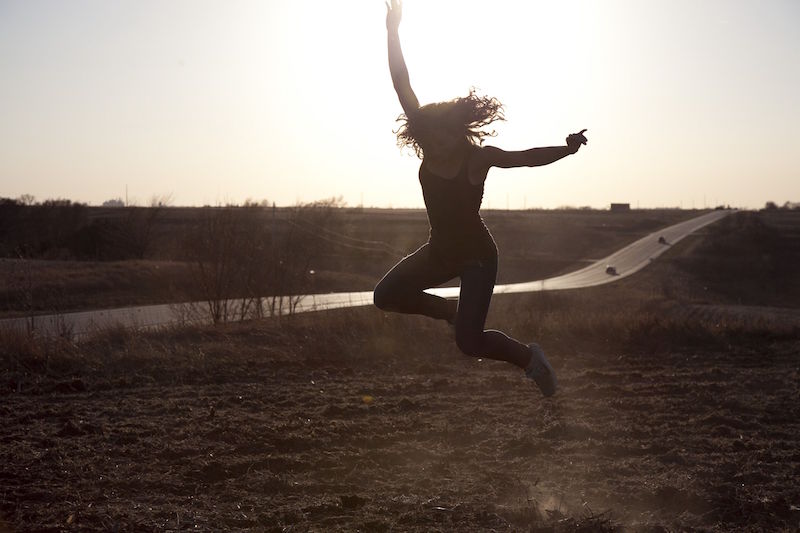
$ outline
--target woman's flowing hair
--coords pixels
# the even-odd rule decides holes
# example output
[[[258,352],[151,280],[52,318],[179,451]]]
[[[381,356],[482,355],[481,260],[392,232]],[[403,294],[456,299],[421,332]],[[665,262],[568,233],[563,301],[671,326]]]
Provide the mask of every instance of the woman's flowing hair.
[[[457,135],[463,135],[466,140],[474,145],[480,145],[485,137],[496,135],[495,131],[486,132],[481,129],[497,120],[505,120],[503,113],[503,106],[496,98],[487,96],[479,96],[473,87],[467,96],[454,99],[450,101],[428,104],[421,107],[410,116],[401,113],[397,121],[402,123],[396,133],[398,147],[410,147],[420,159],[423,155],[424,138],[427,132],[434,130],[444,130]]]

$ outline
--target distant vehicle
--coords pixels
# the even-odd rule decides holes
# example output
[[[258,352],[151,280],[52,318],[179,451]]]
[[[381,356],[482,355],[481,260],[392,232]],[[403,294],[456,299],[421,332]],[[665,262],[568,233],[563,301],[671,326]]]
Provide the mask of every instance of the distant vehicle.
[[[615,267],[611,265],[607,265],[605,272],[610,275],[618,275],[618,273]]]
[[[658,240],[659,243],[662,244],[667,244],[667,243],[666,239],[662,236],[660,236]]]

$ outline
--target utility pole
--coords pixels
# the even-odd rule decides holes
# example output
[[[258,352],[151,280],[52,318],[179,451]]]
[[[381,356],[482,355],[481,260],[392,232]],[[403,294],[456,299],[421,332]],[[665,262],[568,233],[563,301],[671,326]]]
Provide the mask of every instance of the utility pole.
[[[276,204],[273,200],[272,206],[272,210],[271,233],[271,255],[274,260],[275,255],[276,239]]]

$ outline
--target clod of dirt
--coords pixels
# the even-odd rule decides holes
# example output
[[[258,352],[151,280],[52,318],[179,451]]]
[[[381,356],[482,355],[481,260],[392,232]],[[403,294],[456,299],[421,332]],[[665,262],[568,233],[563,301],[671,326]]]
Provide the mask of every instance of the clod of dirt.
[[[341,416],[346,413],[346,410],[341,407],[337,405],[327,405],[323,410],[322,414],[327,417],[336,417]]]
[[[69,381],[63,381],[56,383],[50,388],[50,392],[63,393],[86,392],[86,385],[83,380],[79,378],[76,378]]]
[[[403,398],[398,404],[399,410],[404,412],[411,411],[417,408],[416,404],[407,398]]]
[[[218,461],[211,461],[202,467],[199,472],[198,478],[203,481],[209,483],[215,483],[223,481],[228,477],[228,472],[222,463]]]
[[[356,495],[341,495],[340,498],[342,508],[347,509],[357,509],[361,507],[365,504],[367,500],[363,498]]]
[[[82,421],[76,422],[68,420],[60,430],[55,434],[60,437],[76,437],[91,434],[96,434],[103,433],[103,428],[86,423]]]

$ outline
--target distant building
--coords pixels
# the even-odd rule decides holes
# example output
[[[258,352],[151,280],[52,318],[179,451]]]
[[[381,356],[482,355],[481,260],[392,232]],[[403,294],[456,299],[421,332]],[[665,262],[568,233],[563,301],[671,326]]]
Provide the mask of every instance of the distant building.
[[[630,211],[630,204],[628,203],[611,203],[610,205],[610,209],[612,212],[629,211]]]
[[[124,207],[125,205],[123,201],[121,199],[117,198],[118,199],[111,199],[103,202],[102,206],[105,207]]]

